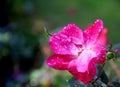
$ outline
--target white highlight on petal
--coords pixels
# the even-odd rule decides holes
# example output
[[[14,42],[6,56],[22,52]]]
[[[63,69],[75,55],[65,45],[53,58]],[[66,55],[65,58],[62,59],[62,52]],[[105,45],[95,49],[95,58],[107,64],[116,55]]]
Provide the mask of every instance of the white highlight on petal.
[[[97,56],[93,50],[85,49],[84,49],[79,56],[76,62],[78,72],[86,72],[88,70],[88,66],[91,59],[96,57]]]

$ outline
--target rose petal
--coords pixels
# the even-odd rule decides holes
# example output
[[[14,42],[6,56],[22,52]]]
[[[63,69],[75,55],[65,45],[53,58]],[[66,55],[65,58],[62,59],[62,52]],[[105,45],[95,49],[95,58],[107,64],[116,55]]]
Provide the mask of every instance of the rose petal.
[[[53,51],[54,52],[57,54],[72,54],[77,55],[78,51],[79,53],[79,48],[82,46],[78,47],[78,45],[76,48],[76,44],[82,45],[83,38],[82,31],[74,24],[69,24],[68,26],[64,27],[62,31],[54,34],[52,36],[50,39],[49,43],[51,48]]]
[[[69,24],[65,27],[64,28],[62,32],[62,33],[68,36],[68,38],[70,38],[71,39],[73,43],[78,44],[82,44],[83,42],[83,33],[81,29],[74,24]]]
[[[97,63],[102,64],[106,61],[106,51],[105,47],[100,44],[94,44],[94,45],[93,49],[96,54],[97,54],[96,61]]]
[[[97,40],[97,44],[98,43],[104,46],[108,44],[108,40],[107,36],[108,30],[107,28],[104,28],[100,34],[100,35]]]
[[[78,72],[86,72],[88,68],[89,63],[91,60],[91,59],[96,57],[96,55],[94,51],[88,49],[84,49],[81,53],[77,59],[76,63]]]
[[[96,20],[94,24],[90,26],[85,30],[83,34],[84,36],[84,40],[86,44],[93,44],[97,39],[99,35],[103,28],[103,24],[102,20],[98,19],[99,20]]]
[[[71,61],[69,65],[68,71],[77,79],[81,81],[85,84],[88,84],[94,77],[96,73],[96,68],[94,62],[95,64],[95,58],[94,58],[89,62],[89,66],[87,71],[85,72],[78,72],[77,69],[76,64],[76,60]]]
[[[66,70],[68,67],[69,62],[77,57],[70,55],[63,55],[53,54],[53,55],[49,57],[46,61],[47,65],[50,67],[54,68],[58,70]]]

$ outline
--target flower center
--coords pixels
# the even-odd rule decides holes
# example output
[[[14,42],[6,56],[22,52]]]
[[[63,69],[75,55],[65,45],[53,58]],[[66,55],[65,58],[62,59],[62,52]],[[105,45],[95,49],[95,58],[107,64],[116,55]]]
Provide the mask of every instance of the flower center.
[[[80,50],[77,55],[78,56],[85,50],[89,52],[91,50],[92,50],[91,46],[86,47],[82,46],[78,47],[79,51]]]

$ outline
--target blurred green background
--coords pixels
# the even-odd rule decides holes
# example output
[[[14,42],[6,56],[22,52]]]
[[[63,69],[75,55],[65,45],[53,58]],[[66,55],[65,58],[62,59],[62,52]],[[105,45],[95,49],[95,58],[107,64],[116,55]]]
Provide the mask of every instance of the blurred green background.
[[[48,31],[48,32],[53,33],[60,30],[61,28],[70,23],[74,23],[78,25],[80,28],[84,30],[87,26],[87,25],[91,24],[97,19],[102,19],[104,23],[104,27],[108,28],[108,37],[110,41],[114,44],[116,44],[120,43],[120,38],[119,40],[120,34],[120,0],[1,0],[0,3],[0,57],[0,74],[1,78],[0,81],[1,85],[8,87],[30,87],[34,86],[39,87],[69,87],[69,85],[67,81],[70,77],[68,73],[63,71],[58,71],[48,68],[45,63],[46,58],[51,54],[51,50],[49,48],[48,42],[49,38],[47,36],[44,31],[45,27]]]

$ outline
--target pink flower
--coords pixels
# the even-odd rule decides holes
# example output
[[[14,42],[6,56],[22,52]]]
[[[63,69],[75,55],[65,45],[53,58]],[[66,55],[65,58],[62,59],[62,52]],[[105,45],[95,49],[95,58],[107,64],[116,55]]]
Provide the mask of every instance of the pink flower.
[[[106,29],[105,27],[100,34],[98,38],[98,43],[99,43],[103,45],[103,46],[108,44],[109,43],[107,35],[108,31],[107,27]],[[101,43],[101,42],[102,42],[103,43]]]
[[[104,63],[106,59],[106,55],[105,44],[103,45],[101,39],[101,44],[99,41],[100,35],[103,29],[103,24],[102,20],[98,19],[100,20],[96,20],[95,23],[87,28],[82,32],[82,30],[74,24],[69,24],[63,28],[60,32],[52,34],[52,35],[49,42],[50,46],[50,47],[54,53],[53,55],[48,58],[46,62],[48,66],[58,70],[67,70],[76,78],[81,81],[85,84],[89,83],[94,77],[96,74],[96,68],[95,64],[102,64]]]

